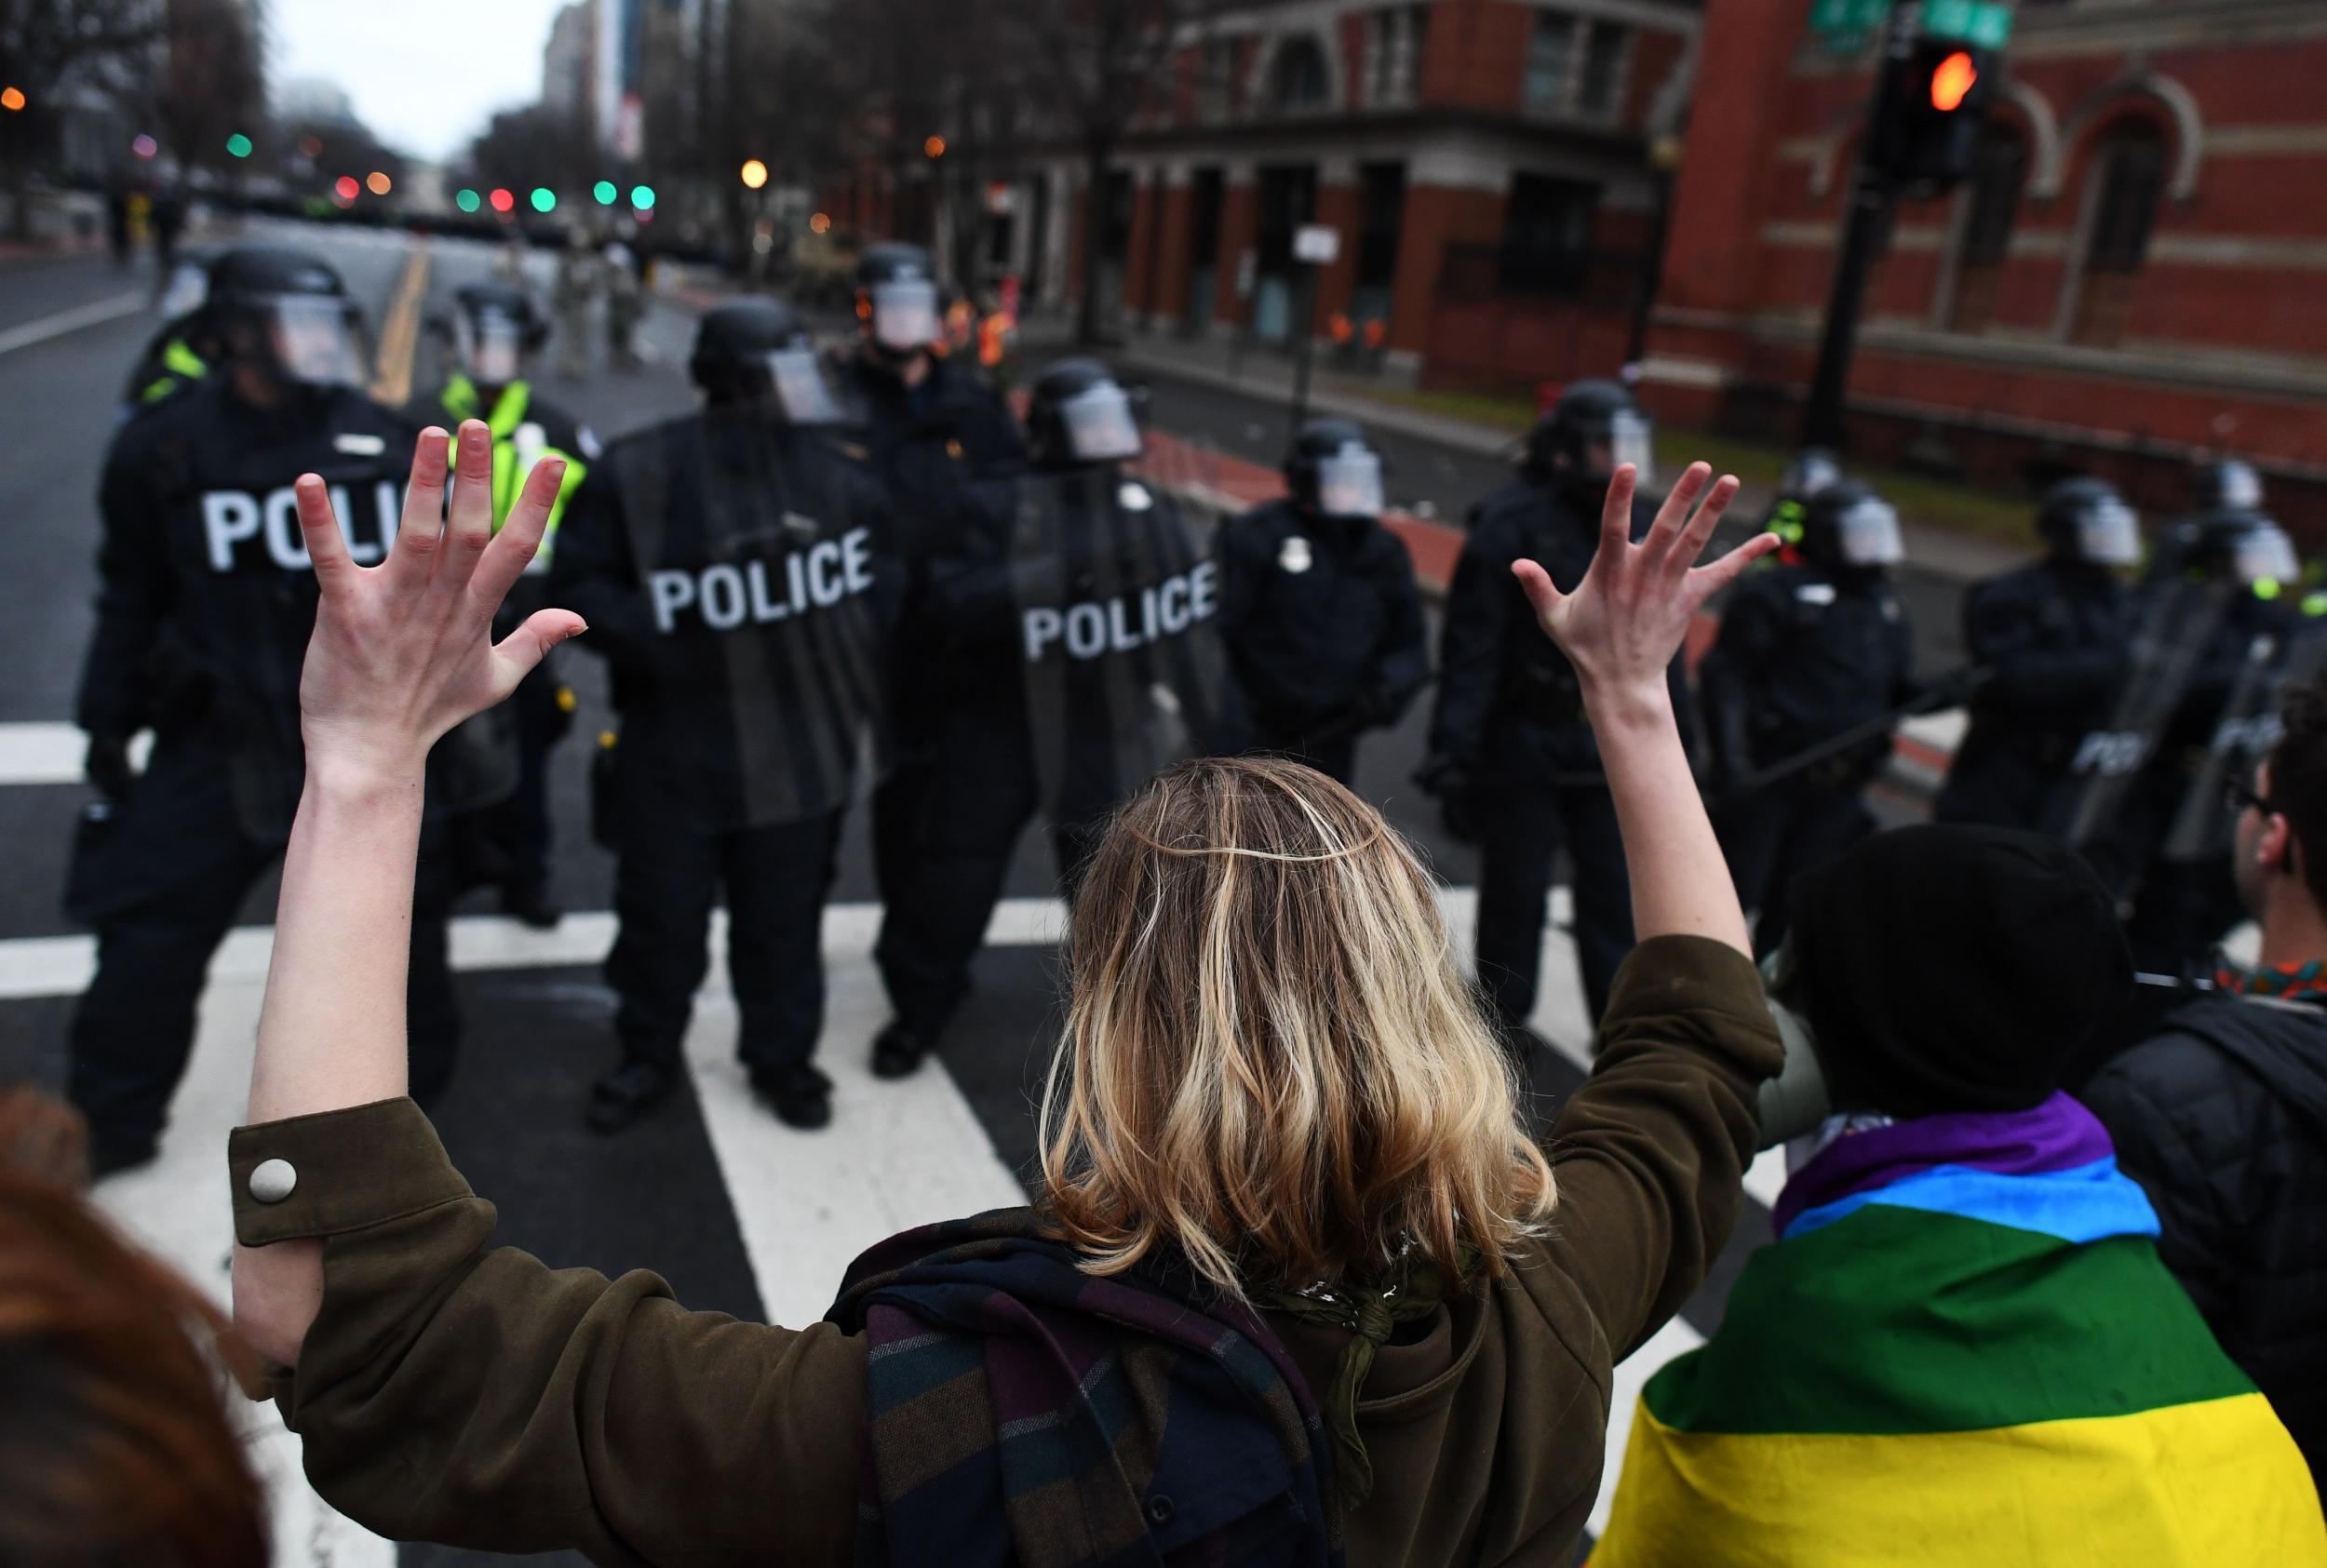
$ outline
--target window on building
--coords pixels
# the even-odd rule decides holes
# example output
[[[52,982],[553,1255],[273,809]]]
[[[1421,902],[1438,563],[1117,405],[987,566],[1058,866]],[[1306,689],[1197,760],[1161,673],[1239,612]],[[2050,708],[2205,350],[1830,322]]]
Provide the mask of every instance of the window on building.
[[[1329,72],[1325,51],[1313,36],[1304,34],[1286,38],[1278,46],[1270,72],[1269,101],[1278,112],[1300,112],[1324,108],[1330,101]]]
[[[1562,112],[1571,104],[1574,82],[1577,19],[1564,12],[1539,11],[1528,41],[1524,80],[1524,103],[1527,112],[1544,114]]]
[[[2159,128],[2149,121],[2127,120],[2107,133],[2092,158],[2092,176],[2097,181],[2072,333],[2078,342],[2106,346],[2120,340],[2130,311],[2134,286],[2146,257],[2166,181],[2167,146]]]
[[[1588,271],[1600,190],[1594,185],[1540,174],[1514,174],[1508,199],[1498,272],[1500,293],[1525,295],[1562,295],[1580,292]]]
[[[1367,163],[1359,168],[1360,210],[1351,315],[1359,343],[1371,350],[1385,339],[1392,312],[1406,196],[1406,166],[1401,163]]]
[[[1428,7],[1409,4],[1370,13],[1366,25],[1366,101],[1372,105],[1388,106],[1410,103],[1416,99],[1426,34]]]
[[[1585,29],[1581,73],[1576,101],[1578,112],[1595,120],[1612,117],[1618,110],[1624,83],[1630,31],[1620,23],[1594,19]]]
[[[1983,127],[1965,199],[1967,206],[1949,319],[1952,329],[1976,332],[1993,319],[1996,296],[2027,172],[2027,143],[2014,127],[1993,120]]]
[[[1228,38],[1212,38],[1204,44],[1199,79],[1197,113],[1201,123],[1215,124],[1225,122],[1231,116],[1232,82],[1235,66],[1235,40]]]

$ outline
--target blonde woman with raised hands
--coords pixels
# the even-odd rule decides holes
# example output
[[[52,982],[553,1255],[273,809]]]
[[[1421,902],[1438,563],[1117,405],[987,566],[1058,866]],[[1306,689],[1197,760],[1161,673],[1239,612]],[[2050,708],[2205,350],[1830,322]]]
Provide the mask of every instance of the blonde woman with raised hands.
[[[795,1330],[684,1311],[655,1275],[554,1271],[519,1250],[486,1246],[495,1213],[466,1186],[403,1087],[403,948],[425,752],[451,725],[504,695],[578,619],[552,610],[491,647],[491,613],[537,543],[558,476],[544,463],[498,536],[485,513],[489,437],[462,428],[450,519],[432,526],[446,474],[442,433],[419,443],[408,523],[381,567],[350,562],[317,480],[300,486],[301,518],[324,589],[303,690],[309,777],[289,857],[249,1116],[231,1142],[236,1321],[276,1366],[274,1393],[323,1495],[383,1534],[509,1551],[574,1547],[604,1563],[1567,1563],[1599,1483],[1613,1364],[1681,1307],[1731,1228],[1755,1134],[1755,1089],[1781,1058],[1737,905],[1667,706],[1664,667],[1701,603],[1774,541],[1696,565],[1737,485],[1692,466],[1640,544],[1628,543],[1633,470],[1610,485],[1599,557],[1573,595],[1519,564],[1540,618],[1579,669],[1622,824],[1640,943],[1618,977],[1594,1071],[1539,1146],[1527,1133],[1511,1072],[1452,957],[1422,864],[1375,811],[1319,773],[1285,762],[1209,760],[1174,768],[1123,810],[1097,852],[1067,936],[1068,1021],[1044,1098],[1042,1174],[1032,1206],[930,1227],[877,1245],[849,1271],[827,1320]]]

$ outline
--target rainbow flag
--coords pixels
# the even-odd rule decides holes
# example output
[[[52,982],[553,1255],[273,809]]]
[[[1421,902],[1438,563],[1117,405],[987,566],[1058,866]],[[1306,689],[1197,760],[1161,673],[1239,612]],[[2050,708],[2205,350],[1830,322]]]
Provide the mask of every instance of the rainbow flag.
[[[1839,1138],[1792,1177],[1774,1213],[1779,1240],[1748,1262],[1712,1339],[1649,1380],[1634,1419],[1609,1522],[1591,1568],[1864,1568],[1871,1564],[2069,1568],[2327,1564],[2327,1529],[2307,1467],[2269,1404],[2226,1356],[2156,1253],[2157,1217],[2138,1186],[2119,1171],[2105,1130],[2075,1100],[2059,1093],[2029,1112],[1928,1117]]]

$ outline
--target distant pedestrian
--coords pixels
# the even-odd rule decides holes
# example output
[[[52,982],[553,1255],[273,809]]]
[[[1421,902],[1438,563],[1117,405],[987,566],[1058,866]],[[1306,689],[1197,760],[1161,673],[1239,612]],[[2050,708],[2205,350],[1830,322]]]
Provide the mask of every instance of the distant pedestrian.
[[[577,227],[570,236],[567,248],[559,260],[553,292],[558,350],[558,374],[570,380],[585,379],[591,372],[591,334],[593,308],[601,290],[603,264],[585,234]]]

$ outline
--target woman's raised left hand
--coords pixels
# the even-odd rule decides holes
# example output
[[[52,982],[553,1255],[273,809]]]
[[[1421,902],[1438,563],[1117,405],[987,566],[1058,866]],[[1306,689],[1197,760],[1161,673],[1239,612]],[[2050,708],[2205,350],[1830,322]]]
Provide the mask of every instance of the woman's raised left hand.
[[[423,432],[416,446],[398,532],[385,561],[368,569],[354,562],[320,477],[310,473],[296,481],[298,515],[321,593],[316,625],[304,660],[301,687],[303,731],[310,772],[377,782],[416,782],[433,744],[460,722],[507,697],[553,646],[586,629],[578,614],[556,609],[539,610],[497,646],[490,637],[494,613],[538,549],[563,476],[564,462],[550,458],[536,464],[500,530],[492,526],[492,439],[483,422],[466,421],[451,443],[440,428]],[[449,448],[455,449],[450,512],[445,511]]]

